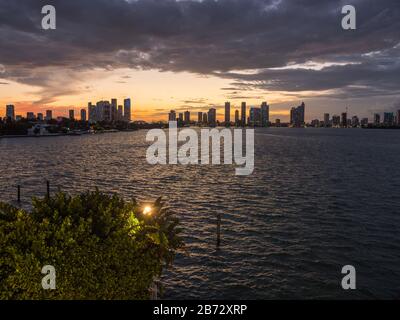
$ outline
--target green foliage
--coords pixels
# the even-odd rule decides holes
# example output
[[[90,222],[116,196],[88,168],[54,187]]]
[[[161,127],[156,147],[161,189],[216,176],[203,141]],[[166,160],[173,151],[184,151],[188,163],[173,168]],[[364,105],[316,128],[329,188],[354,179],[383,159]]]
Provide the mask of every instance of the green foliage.
[[[183,245],[179,236],[178,219],[164,206],[160,199],[153,204],[152,214],[147,216],[142,213],[143,208],[134,201],[127,202],[116,195],[110,196],[96,190],[73,197],[61,192],[49,199],[33,199],[33,208],[30,213],[0,202],[0,299],[148,299],[150,287],[154,278],[160,276],[164,267],[171,264],[177,252]],[[41,270],[44,265],[53,265],[56,270],[56,290],[44,290],[41,285],[42,276]]]

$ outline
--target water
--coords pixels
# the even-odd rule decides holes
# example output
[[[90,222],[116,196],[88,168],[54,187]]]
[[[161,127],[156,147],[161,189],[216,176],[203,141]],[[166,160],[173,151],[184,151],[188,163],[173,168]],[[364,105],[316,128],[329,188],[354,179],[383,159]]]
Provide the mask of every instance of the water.
[[[149,166],[145,158],[147,145],[144,131],[75,137],[1,139],[0,144],[0,200],[9,201],[16,199],[16,184],[21,184],[24,205],[28,205],[29,197],[44,195],[46,191],[45,180],[52,181],[52,192],[59,188],[73,193],[97,187],[104,191],[121,193],[125,198],[134,197],[142,201],[153,200],[162,195],[182,219],[187,253],[179,254],[173,268],[164,275],[165,298],[192,299],[259,299],[340,298],[347,299],[370,298],[400,298],[400,169],[400,130],[271,129],[256,130],[255,172],[250,177],[237,177],[232,166]],[[351,264],[357,268],[357,291],[345,291],[340,288],[342,266]],[[218,213],[223,214],[222,227],[222,247],[216,251],[216,217]]]

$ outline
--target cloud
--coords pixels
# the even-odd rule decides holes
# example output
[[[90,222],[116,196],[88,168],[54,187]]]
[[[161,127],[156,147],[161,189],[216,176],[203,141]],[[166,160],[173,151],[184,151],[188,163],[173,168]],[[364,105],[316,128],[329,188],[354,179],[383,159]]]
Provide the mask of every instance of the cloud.
[[[52,4],[57,8],[57,31],[45,31],[41,29],[41,7],[49,2],[43,0],[29,1],[1,0],[0,5],[0,72],[7,79],[42,88],[40,103],[52,102],[59,96],[79,91],[82,79],[78,74],[96,69],[112,70],[120,68],[156,69],[164,71],[186,71],[204,75],[212,75],[232,79],[232,87],[249,90],[286,91],[290,92],[319,91],[324,95],[337,97],[349,95],[361,96],[399,94],[399,58],[400,2],[396,0],[353,0],[357,10],[358,29],[353,31],[341,30],[341,7],[347,3],[337,0],[206,0],[202,1],[148,0],[127,1],[123,0],[53,0]],[[319,70],[301,68],[281,69],[288,66],[306,64],[310,62],[323,65],[327,62],[332,64]],[[242,70],[255,70],[250,73],[238,72]]]

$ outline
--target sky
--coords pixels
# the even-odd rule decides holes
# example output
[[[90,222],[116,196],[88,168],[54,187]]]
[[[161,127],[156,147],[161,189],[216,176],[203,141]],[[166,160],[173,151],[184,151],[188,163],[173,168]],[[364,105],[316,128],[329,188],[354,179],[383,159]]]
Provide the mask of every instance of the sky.
[[[400,109],[400,0],[394,0],[179,0],[0,0],[0,116],[4,116],[6,104],[15,104],[17,114],[24,115],[27,111],[42,112],[49,109],[56,115],[67,115],[69,109],[87,108],[87,103],[118,98],[120,104],[125,97],[132,98],[133,120],[167,120],[168,111],[205,111],[214,106],[222,120],[224,101],[231,101],[233,111],[245,100],[248,106],[258,106],[265,100],[271,105],[271,119],[288,120],[289,108],[306,101],[306,120],[323,117],[324,113],[339,114],[348,108],[350,116],[371,117],[374,112],[395,111]],[[52,4],[57,12],[57,30],[42,30],[42,6]],[[341,8],[348,4],[354,5],[357,15],[357,30],[343,30]]]

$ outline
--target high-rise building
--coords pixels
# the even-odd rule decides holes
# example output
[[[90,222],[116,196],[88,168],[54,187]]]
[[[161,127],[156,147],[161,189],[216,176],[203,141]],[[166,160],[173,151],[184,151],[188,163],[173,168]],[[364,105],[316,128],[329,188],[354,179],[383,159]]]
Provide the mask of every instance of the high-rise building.
[[[6,118],[14,121],[15,119],[15,109],[14,105],[6,105]]]
[[[384,115],[384,125],[387,126],[393,126],[394,124],[394,113],[392,112],[385,112]]]
[[[189,125],[190,123],[190,113],[189,111],[185,111],[184,116],[184,120],[185,124]]]
[[[230,125],[231,119],[231,106],[230,102],[225,102],[225,125]]]
[[[374,115],[374,124],[375,126],[379,126],[381,122],[381,118],[380,114],[376,113]]]
[[[201,124],[203,121],[203,112],[198,112],[198,124]]]
[[[216,126],[216,110],[215,108],[211,108],[210,110],[209,108],[208,115],[208,122],[210,126]]]
[[[91,122],[92,123],[97,121],[96,116],[96,108],[90,101],[88,104],[88,117],[89,115],[88,119],[90,123]]]
[[[205,111],[203,114],[203,124],[206,125],[208,124],[208,115]]]
[[[111,99],[111,121],[116,121],[118,116],[118,103],[117,99]]]
[[[340,121],[341,119],[339,115],[333,115],[332,120],[332,126],[338,128],[336,127],[340,127]]]
[[[260,126],[261,124],[261,109],[259,108],[251,107],[250,110],[249,122],[249,126]]]
[[[128,122],[131,122],[131,100],[132,99],[128,98],[124,100],[124,120]]]
[[[32,112],[27,112],[27,120],[28,120],[32,121],[36,119],[35,114]]]
[[[369,123],[369,119],[367,118],[362,118],[361,122],[361,126],[363,127],[367,127]]]
[[[181,123],[185,122],[184,121],[184,114],[183,113],[179,113],[178,117],[178,121]]]
[[[75,118],[74,114],[74,110],[69,110],[69,118],[70,120],[74,120]]]
[[[47,110],[46,113],[46,121],[51,121],[53,118],[52,110]]]
[[[325,113],[324,116],[324,127],[329,127],[330,125],[330,115],[329,113]]]
[[[117,119],[118,121],[122,121],[123,119],[123,106],[121,105],[118,106]]]
[[[43,121],[44,118],[43,113],[38,113],[37,116],[37,120],[39,121]]]
[[[82,121],[86,122],[87,120],[87,113],[85,109],[81,109],[81,121]]]
[[[265,127],[269,125],[270,119],[270,106],[266,103],[268,102],[262,102],[261,107],[261,126]]]
[[[171,122],[172,122],[176,121],[176,112],[175,110],[171,110],[168,117],[170,123]]]
[[[246,111],[247,105],[246,107],[246,102],[242,102],[241,107],[241,125],[244,126],[246,125]]]
[[[303,101],[301,105],[297,107],[293,107],[290,112],[290,122],[291,126],[296,127],[303,127],[305,124],[305,104]]]
[[[347,128],[348,124],[347,114],[345,111],[343,114],[342,112],[341,125],[343,128]]]
[[[358,127],[360,124],[359,118],[357,116],[353,116],[351,120],[351,126],[354,127]]]
[[[396,115],[397,119],[397,125],[400,126],[400,110],[397,111],[397,117]]]
[[[235,125],[238,126],[239,126],[240,118],[239,110],[235,110]]]

